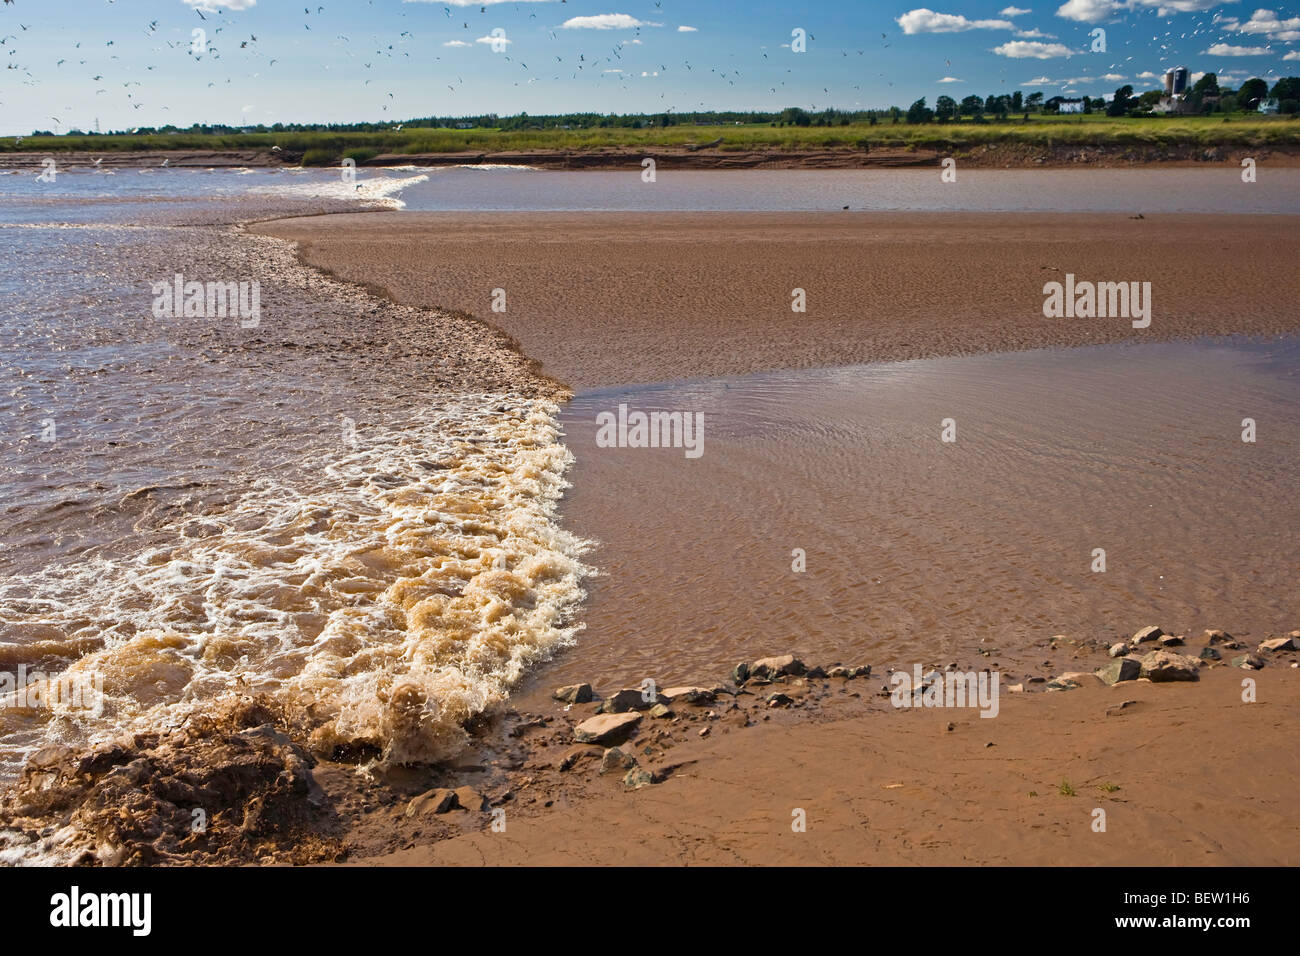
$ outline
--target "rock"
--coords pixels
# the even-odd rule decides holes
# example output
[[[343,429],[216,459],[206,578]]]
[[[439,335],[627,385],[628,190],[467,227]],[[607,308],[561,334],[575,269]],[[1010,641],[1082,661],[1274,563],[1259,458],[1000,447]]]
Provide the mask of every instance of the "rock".
[[[573,704],[591,702],[594,698],[593,691],[591,685],[587,683],[582,683],[558,688],[551,694],[554,700]]]
[[[1164,634],[1159,639],[1159,643],[1164,647],[1182,646],[1185,643],[1183,637],[1174,635]]]
[[[1141,629],[1134,634],[1130,643],[1134,645],[1157,641],[1164,633],[1161,628],[1154,626],[1148,626]]]
[[[757,660],[748,666],[750,677],[759,677],[770,680],[776,677],[785,675],[796,676],[802,675],[806,669],[803,663],[792,655],[788,654],[779,656],[769,657]]]
[[[1093,680],[1097,679],[1097,675],[1091,672],[1067,672],[1060,675],[1060,679],[1073,681],[1081,685],[1088,683]]]
[[[602,775],[614,772],[624,772],[629,769],[636,766],[637,762],[635,757],[619,748],[615,747],[605,751],[602,757],[599,771]]]
[[[1047,681],[1046,688],[1049,691],[1065,691],[1074,689],[1078,689],[1081,685],[1077,680],[1067,678],[1063,676]]]
[[[748,663],[743,662],[736,665],[731,674],[733,682],[737,685],[741,685],[747,681],[750,675]]]
[[[1109,648],[1108,653],[1111,658],[1117,658],[1127,656],[1130,652],[1130,646],[1124,642],[1120,642],[1113,645]]]
[[[1106,709],[1106,716],[1120,716],[1138,706],[1138,702],[1133,700],[1127,700],[1118,704],[1111,706]]]
[[[405,817],[413,817],[418,815],[443,814],[458,806],[456,792],[446,788],[436,788],[412,799],[408,805],[405,813]]]
[[[836,665],[831,667],[827,672],[827,677],[834,678],[851,679],[854,675],[854,668],[840,665]]]
[[[1199,653],[1200,659],[1210,661],[1220,661],[1222,657],[1221,653],[1216,648],[1207,646],[1201,649]]]
[[[1232,643],[1234,640],[1231,635],[1222,630],[1216,629],[1206,630],[1204,635],[1210,646]]]
[[[633,713],[620,713],[598,715],[580,723],[574,730],[575,740],[580,743],[595,743],[601,744],[622,742],[641,721],[641,715]]]
[[[1257,653],[1268,653],[1286,650],[1294,650],[1298,647],[1296,640],[1289,636],[1266,640],[1259,644],[1257,648]]]
[[[698,732],[698,737],[704,738],[710,735],[711,731],[710,727],[707,726],[702,728]]]
[[[598,710],[599,714],[618,714],[636,710],[645,710],[651,706],[652,702],[644,699],[643,692],[638,688],[626,688],[618,691],[612,696],[605,698]]]
[[[463,809],[475,812],[481,812],[487,810],[489,805],[487,798],[469,786],[463,786],[455,789],[454,793],[458,805]]]
[[[805,676],[819,679],[828,677],[826,670],[820,666],[814,666],[807,671]]]
[[[659,699],[668,703],[684,703],[696,705],[705,705],[713,702],[716,697],[716,691],[698,686],[681,686],[666,689],[658,693]]]
[[[1025,689],[1023,683],[1011,685],[1007,688],[1009,693],[1024,693]]]
[[[1148,678],[1153,682],[1193,681],[1199,680],[1199,662],[1194,658],[1164,650],[1156,650],[1145,655],[1141,661],[1140,676]]]
[[[623,777],[623,783],[625,788],[631,790],[637,790],[654,784],[657,782],[653,774],[643,768],[639,767],[634,767]]]
[[[1258,670],[1265,666],[1265,660],[1254,654],[1248,654],[1233,658],[1230,665],[1235,668],[1245,668]]]
[[[1141,666],[1139,662],[1127,657],[1122,657],[1113,661],[1096,672],[1096,676],[1106,684],[1112,686],[1120,682],[1135,680],[1141,675]]]
[[[853,668],[849,676],[852,678],[865,678],[871,675],[872,669],[870,665],[864,665]]]
[[[649,715],[653,718],[660,719],[672,717],[674,713],[665,703],[658,703],[650,708]]]
[[[772,694],[766,698],[765,703],[770,707],[789,707],[794,703],[794,699],[785,693],[778,692]]]
[[[573,748],[566,753],[559,763],[558,768],[561,772],[566,772],[583,760],[595,757],[596,752],[595,748],[588,746],[579,746]]]

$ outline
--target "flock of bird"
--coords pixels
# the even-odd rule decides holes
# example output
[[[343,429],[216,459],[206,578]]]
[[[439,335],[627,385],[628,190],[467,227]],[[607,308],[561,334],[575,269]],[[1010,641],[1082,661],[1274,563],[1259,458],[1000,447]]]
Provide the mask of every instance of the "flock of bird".
[[[452,6],[442,6],[445,20],[461,19],[460,29],[467,39],[441,42],[442,47],[488,43],[510,70],[520,70],[512,85],[517,86],[587,77],[597,86],[613,83],[630,93],[637,78],[691,77],[684,88],[670,93],[665,82],[659,94],[661,113],[698,108],[688,101],[711,92],[696,76],[718,83],[719,89],[736,87],[745,78],[739,69],[719,65],[709,66],[707,75],[687,58],[672,67],[665,61],[632,67],[629,47],[644,46],[641,26],[620,32],[622,37],[610,46],[601,31],[589,31],[602,46],[566,57],[554,52],[528,56],[534,65],[509,52],[513,41],[503,35],[495,46],[492,36],[474,36],[483,26],[472,27],[469,19],[453,16]],[[147,38],[158,42],[151,53],[189,57],[195,64],[217,65],[216,76],[207,80],[207,89],[233,84],[235,79],[260,79],[262,69],[272,70],[286,53],[282,50],[273,55],[262,50],[257,35],[240,28],[230,13],[200,6],[192,7],[194,30],[187,36],[184,27],[170,29],[172,39],[162,36],[158,19],[139,26]],[[64,106],[65,118],[51,114],[56,133],[75,125],[70,118],[99,114],[99,102],[109,104],[116,94],[135,114],[147,105],[141,98],[149,93],[143,80],[130,77],[154,71],[163,61],[139,63],[135,57],[118,55],[113,38],[104,41],[110,72],[93,72],[82,101]],[[375,34],[355,41],[347,33],[336,33],[329,42],[360,69],[362,87],[370,87],[380,76],[391,81],[395,71],[374,69],[385,60],[409,60],[427,63],[429,58],[419,52],[414,31],[406,28],[388,39]],[[760,48],[763,83],[750,82],[750,87],[784,99],[807,93],[807,84],[794,82],[800,64],[781,45]],[[25,86],[39,86],[43,78],[21,59],[22,39],[32,25],[18,22],[18,32],[0,36],[0,53],[4,54],[7,75],[16,72]],[[331,14],[325,5],[303,6],[303,30],[325,35],[330,30]],[[864,70],[844,71],[845,82],[841,90],[822,85],[821,92],[831,101],[861,96],[862,84],[847,82],[861,77]],[[81,68],[101,57],[91,57],[81,41],[75,41],[66,55],[54,61],[53,69],[62,70],[73,58]],[[409,115],[445,115],[456,110],[455,99],[443,98],[442,104],[423,99]],[[379,86],[375,106],[381,115],[397,109],[398,90]],[[1174,56],[1175,38],[1173,30],[1151,38],[1150,49]],[[444,84],[452,97],[466,89],[466,81],[449,62]],[[1207,23],[1203,18],[1191,32],[1183,32],[1177,39],[1183,41],[1211,32],[1220,19],[1217,14]],[[1130,54],[1094,71],[1110,77],[1136,58]],[[865,64],[868,49],[839,49],[841,57]],[[143,115],[141,126],[162,124],[167,118],[152,113]],[[429,12],[401,10],[397,16],[417,22]],[[893,45],[889,34],[882,31],[877,48],[882,51]],[[488,5],[479,6],[477,23],[487,24]],[[882,71],[876,74],[888,87],[894,87],[894,79]],[[18,0],[3,0],[3,10],[18,9]],[[543,31],[549,42],[557,40],[556,28]],[[718,107],[699,98],[697,107],[706,109]],[[168,105],[158,105],[158,113],[171,111]],[[1000,72],[1000,83],[1006,85],[1005,67]],[[332,65],[325,63],[315,68],[329,71]],[[528,20],[536,20],[539,13],[530,11]],[[655,8],[662,12],[662,0],[655,0]],[[814,102],[806,105],[813,110],[823,108]],[[86,102],[95,97],[108,97],[105,101]],[[944,58],[945,67],[951,69],[951,58]],[[814,43],[817,37],[810,33],[807,40]],[[862,109],[862,104],[854,100],[852,106]],[[1062,87],[1076,81],[1061,80]],[[111,71],[119,74],[110,82]],[[190,117],[177,124],[188,125]],[[1124,38],[1125,46],[1134,42]],[[635,59],[645,61],[641,53]]]

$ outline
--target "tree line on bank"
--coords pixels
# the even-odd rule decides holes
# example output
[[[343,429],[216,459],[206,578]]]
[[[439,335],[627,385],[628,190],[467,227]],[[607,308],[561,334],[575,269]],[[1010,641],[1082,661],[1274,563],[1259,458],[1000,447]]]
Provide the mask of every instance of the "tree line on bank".
[[[504,117],[494,113],[460,117],[434,116],[403,121],[402,129],[488,129],[508,131],[610,129],[651,129],[683,126],[754,125],[813,127],[906,122],[910,124],[1002,121],[1014,116],[1058,114],[1063,103],[1079,101],[1059,96],[1045,99],[1044,92],[970,95],[960,100],[941,94],[931,109],[923,96],[905,110],[896,106],[878,109],[810,111],[791,106],[778,111],[716,111],[610,114],[588,112],[530,116],[527,112]],[[1236,89],[1220,86],[1215,73],[1207,73],[1198,80],[1187,96],[1184,112],[1204,114],[1254,111],[1265,98],[1277,100],[1280,114],[1300,115],[1300,77],[1282,77],[1270,88],[1264,79],[1252,78]],[[395,127],[387,121],[337,124],[260,124],[248,127],[197,123],[185,128],[172,125],[134,129],[132,133],[142,135],[178,133],[217,134],[301,132],[387,132]],[[1130,84],[1118,88],[1110,99],[1082,97],[1084,113],[1103,112],[1111,116],[1149,116],[1162,95],[1162,89],[1136,93]],[[70,129],[68,136],[95,136],[94,132]],[[34,131],[32,136],[54,136],[51,131]]]

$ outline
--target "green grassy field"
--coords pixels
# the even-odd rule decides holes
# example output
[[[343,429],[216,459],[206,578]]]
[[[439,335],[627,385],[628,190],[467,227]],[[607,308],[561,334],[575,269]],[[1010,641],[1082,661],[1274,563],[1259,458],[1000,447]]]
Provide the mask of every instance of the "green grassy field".
[[[327,131],[219,134],[178,133],[174,134],[25,137],[0,140],[0,152],[17,152],[270,149],[274,145],[311,163],[329,163],[349,154],[361,161],[382,152],[395,154],[595,149],[617,147],[642,149],[682,146],[722,138],[721,150],[808,150],[881,147],[958,148],[994,143],[1034,145],[1171,146],[1300,146],[1300,119],[1249,114],[1162,118],[1113,118],[1095,114],[1063,117],[1032,114],[1027,122],[1018,117],[1002,122],[909,125],[882,120],[876,125],[785,127],[766,125],[672,126],[664,128],[600,128],[576,130],[411,129],[370,132],[333,132]]]

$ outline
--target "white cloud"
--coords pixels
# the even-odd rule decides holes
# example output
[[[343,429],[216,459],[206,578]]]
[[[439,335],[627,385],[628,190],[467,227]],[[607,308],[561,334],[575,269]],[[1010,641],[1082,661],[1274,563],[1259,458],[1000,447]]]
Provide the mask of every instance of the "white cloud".
[[[1300,51],[1295,51],[1293,50],[1281,58],[1285,61],[1295,61],[1300,60]]]
[[[1222,56],[1248,56],[1269,55],[1272,51],[1262,47],[1248,47],[1219,43],[1211,46],[1204,52],[1209,55]]]
[[[497,48],[511,44],[513,41],[502,35],[495,36],[487,35],[482,37],[476,38],[474,42],[480,44],[491,45],[495,44]]]
[[[939,84],[961,83],[965,80],[948,76],[946,76],[937,81]]]
[[[1103,74],[1101,80],[1109,82],[1117,82],[1128,78],[1126,75],[1114,73]]]
[[[1049,44],[1033,41],[1024,41],[1018,40],[1008,42],[996,47],[991,51],[997,54],[1011,58],[1031,58],[1046,59],[1064,56],[1070,56],[1074,51],[1062,44],[1056,43]]]
[[[698,29],[692,26],[680,25],[677,28],[677,32],[682,33],[694,32],[698,32]]]
[[[927,8],[918,8],[899,16],[896,20],[905,34],[932,33],[954,33],[977,29],[1014,29],[1014,24],[1006,20],[970,20],[962,15],[937,13]]]
[[[1120,4],[1114,0],[1067,0],[1056,12],[1057,17],[1082,22],[1094,23],[1112,16],[1119,8]]]
[[[1237,18],[1225,19],[1222,23],[1224,29],[1241,33],[1266,36],[1273,40],[1285,42],[1292,42],[1300,38],[1300,16],[1284,20],[1280,19],[1274,11],[1265,9],[1257,9],[1247,22],[1242,23]]]
[[[1202,12],[1224,3],[1235,3],[1239,0],[1128,0],[1128,6],[1135,8],[1141,7],[1150,8],[1157,8],[1157,14],[1161,17],[1166,17],[1173,13]]]
[[[1041,76],[1024,82],[1024,85],[1054,85],[1057,81],[1045,76]]]
[[[1009,6],[1000,11],[1000,16],[1013,17],[1027,14],[1032,12],[1032,9],[1020,8],[1013,6]]]
[[[1036,28],[1034,29],[1016,31],[1015,37],[1026,39],[1057,39],[1056,35],[1046,33]]]
[[[457,48],[471,47],[473,44],[464,41],[456,40],[451,40],[442,44],[444,47]]]
[[[629,15],[620,13],[612,13],[573,17],[562,24],[563,29],[629,29],[641,27],[657,27],[663,24],[639,20]]]
[[[1239,0],[1067,0],[1057,11],[1057,16],[1080,22],[1095,23],[1128,10],[1156,9],[1158,17],[1167,18],[1177,13],[1198,12],[1209,10],[1224,3],[1235,3]]]
[[[1161,75],[1159,75],[1150,71],[1145,71],[1138,74],[1138,79],[1154,79]]]
[[[494,5],[506,3],[527,2],[551,2],[551,0],[401,0],[405,3],[437,3],[457,7],[468,7]],[[229,6],[229,3],[222,2],[220,6]]]
[[[185,5],[197,10],[201,10],[205,12],[216,12],[219,8],[234,11],[246,10],[256,5],[257,0],[181,0]]]

